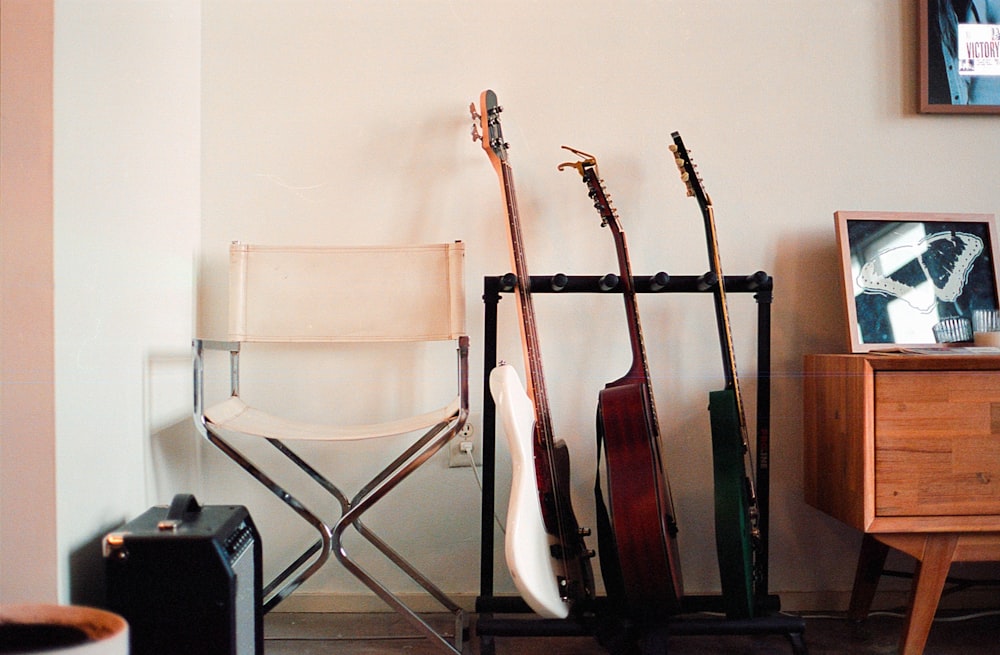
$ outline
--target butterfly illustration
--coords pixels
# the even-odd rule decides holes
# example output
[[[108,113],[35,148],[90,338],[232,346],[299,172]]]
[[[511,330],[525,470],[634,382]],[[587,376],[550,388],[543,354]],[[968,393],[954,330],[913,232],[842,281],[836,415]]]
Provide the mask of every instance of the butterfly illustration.
[[[916,243],[886,248],[863,264],[857,277],[858,284],[864,293],[877,294],[898,297],[922,313],[930,313],[938,302],[953,302],[961,296],[973,265],[984,249],[983,239],[973,234],[956,231],[943,231],[924,236]],[[919,290],[925,282],[931,282],[932,293],[923,293]],[[890,271],[885,271],[887,261],[903,263]]]

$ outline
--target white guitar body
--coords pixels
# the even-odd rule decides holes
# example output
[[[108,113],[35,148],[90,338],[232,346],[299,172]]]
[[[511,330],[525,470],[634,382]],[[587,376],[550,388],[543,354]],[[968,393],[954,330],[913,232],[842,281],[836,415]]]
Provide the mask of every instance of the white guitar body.
[[[554,568],[551,547],[555,542],[545,530],[534,465],[533,438],[535,415],[533,403],[526,393],[517,373],[510,364],[500,364],[490,374],[490,390],[502,422],[512,460],[512,479],[506,526],[505,551],[506,561],[516,587],[528,605],[537,613],[546,618],[566,618],[569,613],[569,605],[560,594],[558,578]]]

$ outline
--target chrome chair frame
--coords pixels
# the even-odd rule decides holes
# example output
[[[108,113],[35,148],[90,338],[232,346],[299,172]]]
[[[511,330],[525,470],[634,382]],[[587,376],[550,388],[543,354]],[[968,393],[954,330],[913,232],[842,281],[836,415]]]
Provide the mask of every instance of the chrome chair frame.
[[[204,437],[289,507],[318,533],[318,538],[263,587],[264,612],[274,608],[328,562],[331,553],[351,573],[422,634],[448,652],[460,654],[468,621],[464,609],[362,522],[363,515],[463,430],[469,415],[468,366],[469,338],[464,333],[457,338],[458,399],[453,411],[428,429],[398,456],[382,469],[351,498],[292,449],[284,439],[264,436],[265,440],[335,500],[339,508],[339,518],[330,524],[275,480],[224,435],[224,431],[205,417],[205,359],[207,350],[228,351],[230,399],[238,399],[240,395],[240,367],[241,341],[197,339],[192,341],[194,386],[193,412],[195,423]],[[451,642],[387,587],[368,572],[349,554],[344,544],[344,533],[351,528],[454,616],[454,635]]]

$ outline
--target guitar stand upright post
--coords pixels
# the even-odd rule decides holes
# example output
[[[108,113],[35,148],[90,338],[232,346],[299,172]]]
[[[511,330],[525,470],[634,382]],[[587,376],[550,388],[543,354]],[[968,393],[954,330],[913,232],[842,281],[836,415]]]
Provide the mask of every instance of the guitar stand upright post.
[[[756,617],[741,619],[717,618],[691,618],[691,614],[702,612],[723,612],[724,605],[722,596],[685,596],[682,600],[682,613],[636,627],[623,642],[606,634],[622,627],[608,622],[607,598],[596,598],[592,605],[566,619],[502,616],[532,613],[520,597],[494,596],[494,546],[496,427],[496,408],[489,389],[489,376],[497,361],[497,308],[503,294],[512,292],[516,282],[513,274],[484,277],[484,383],[482,423],[483,427],[483,482],[481,516],[480,594],[476,602],[477,619],[476,630],[482,655],[494,655],[496,637],[535,636],[557,637],[594,636],[614,653],[616,648],[634,648],[633,640],[641,643],[643,655],[662,655],[666,653],[666,640],[673,636],[746,635],[774,634],[787,636],[795,655],[806,655],[802,618],[777,614],[781,599],[768,593],[768,524],[770,445],[770,308],[773,297],[773,279],[764,272],[746,276],[724,276],[725,290],[730,293],[753,293],[757,304],[757,396],[755,477],[759,512],[760,548],[755,564],[757,574]],[[551,276],[530,276],[530,293],[621,293],[621,286],[616,275],[588,276],[558,274]],[[711,293],[718,280],[710,273],[699,276],[670,276],[662,272],[648,277],[634,276],[634,288],[637,293]]]

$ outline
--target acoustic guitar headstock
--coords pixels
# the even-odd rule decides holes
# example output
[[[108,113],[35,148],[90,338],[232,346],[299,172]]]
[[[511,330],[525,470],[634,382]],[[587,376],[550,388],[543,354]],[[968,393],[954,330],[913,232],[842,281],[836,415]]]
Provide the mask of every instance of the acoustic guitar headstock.
[[[613,231],[620,232],[621,228],[618,222],[618,214],[612,203],[603,181],[599,174],[596,158],[588,153],[566,146],[561,147],[579,156],[581,161],[559,163],[558,170],[562,170],[572,167],[579,172],[588,188],[588,195],[593,201],[602,221],[602,226],[610,226]]]

